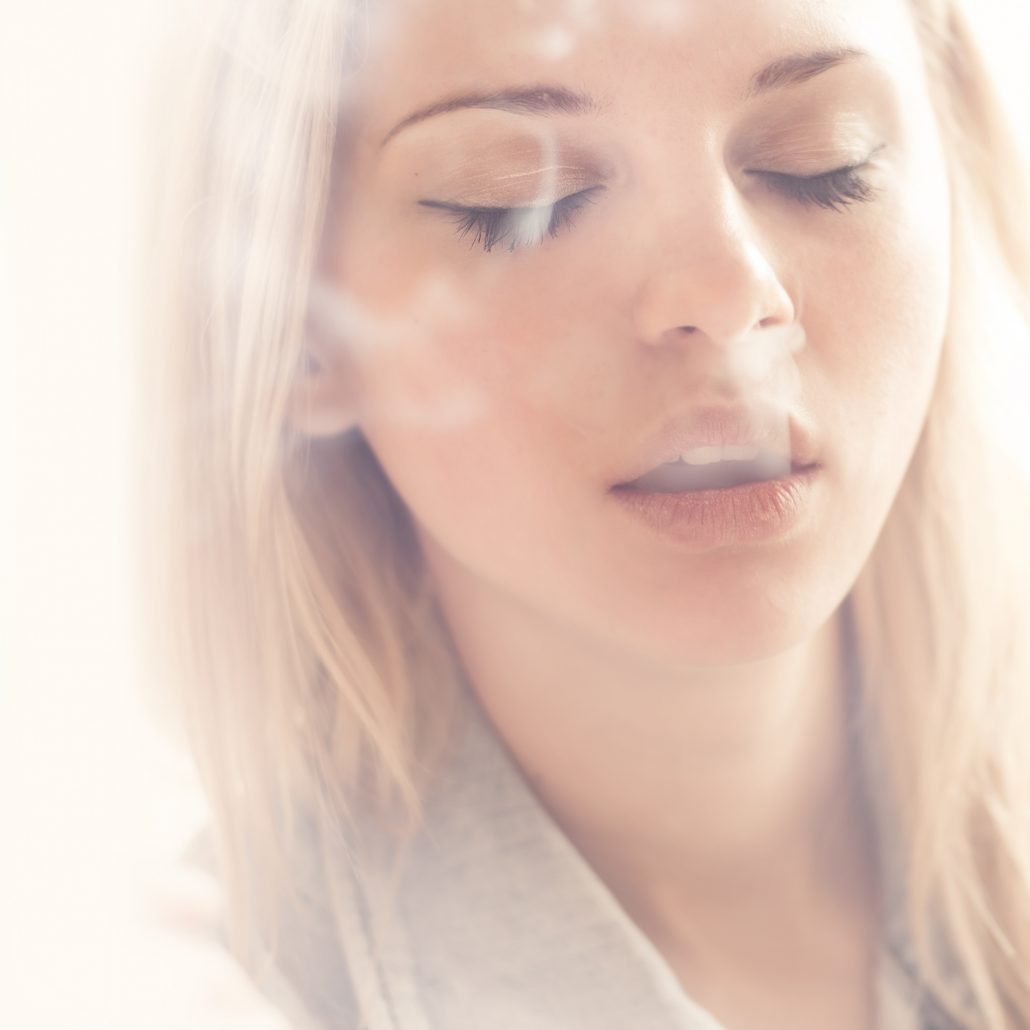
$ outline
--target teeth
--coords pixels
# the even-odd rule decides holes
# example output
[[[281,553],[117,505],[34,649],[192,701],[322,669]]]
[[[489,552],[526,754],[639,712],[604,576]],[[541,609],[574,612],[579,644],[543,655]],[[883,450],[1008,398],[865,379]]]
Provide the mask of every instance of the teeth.
[[[732,460],[739,461],[749,461],[757,459],[759,455],[759,447],[752,445],[729,445],[725,446],[703,446],[691,449],[682,453],[679,459],[687,464],[697,466],[711,464],[722,461]]]
[[[679,460],[659,466],[633,482],[630,486],[636,490],[664,493],[730,488],[748,483],[783,477],[789,473],[789,462],[767,456],[747,460],[717,460],[702,464],[692,464]],[[717,448],[718,453],[724,453],[724,449]]]

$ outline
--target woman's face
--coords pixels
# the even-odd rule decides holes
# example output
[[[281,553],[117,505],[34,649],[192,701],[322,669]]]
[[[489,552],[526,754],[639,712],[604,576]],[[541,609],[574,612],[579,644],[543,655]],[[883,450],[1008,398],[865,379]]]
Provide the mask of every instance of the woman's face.
[[[358,384],[358,425],[413,516],[433,570],[457,597],[498,596],[535,618],[672,664],[709,664],[769,656],[814,632],[844,597],[871,551],[911,457],[932,393],[948,304],[948,196],[942,156],[907,7],[897,0],[386,0],[372,25],[368,59],[352,81],[348,136],[321,286],[351,360],[338,371]],[[683,452],[696,467],[663,472],[632,490],[614,489]],[[806,465],[790,487],[726,486],[737,478],[787,477]],[[745,461],[752,452],[692,448],[755,443],[761,462]]]

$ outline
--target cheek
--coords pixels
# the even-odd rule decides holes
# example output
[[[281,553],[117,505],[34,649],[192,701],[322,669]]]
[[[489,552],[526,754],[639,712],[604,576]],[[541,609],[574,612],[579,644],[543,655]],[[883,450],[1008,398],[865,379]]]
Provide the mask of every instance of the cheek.
[[[393,271],[387,276],[368,275],[351,283],[352,295],[367,316],[358,369],[362,385],[360,424],[365,436],[395,488],[424,527],[454,553],[475,553],[495,546],[499,539],[516,548],[523,537],[528,548],[541,534],[537,509],[545,491],[552,497],[555,483],[563,482],[557,437],[562,431],[562,410],[558,394],[542,388],[548,348],[538,334],[549,321],[536,310],[532,322],[519,319],[515,291],[491,290],[487,298],[473,297],[467,279],[440,267],[427,271],[424,266],[404,283]]]
[[[925,418],[936,377],[948,316],[950,245],[945,190],[929,188],[923,202],[908,197],[880,211],[866,238],[849,249],[850,258],[831,267],[814,285],[821,299],[808,327],[812,340],[827,342],[812,359],[816,367],[810,370],[815,387],[824,392],[818,403],[834,424],[826,426],[835,452],[828,456],[847,487],[864,491],[870,516],[879,508],[884,515],[908,465]]]
[[[431,254],[382,253],[382,260],[370,260],[368,247],[356,246],[363,259],[348,263],[352,274],[338,268],[335,280],[349,283],[346,304],[351,311],[363,388],[363,418],[372,433],[411,432],[415,450],[485,449],[508,459],[534,445],[534,438],[563,431],[580,437],[589,429],[588,408],[611,407],[602,397],[607,340],[601,339],[597,275],[580,284],[570,277],[567,261],[560,276],[535,254],[457,252],[434,259]]]
[[[347,338],[358,346],[364,390],[364,417],[373,433],[411,431],[415,451],[433,450],[434,457],[451,448],[487,450],[499,457],[535,446],[534,433],[543,436],[545,450],[556,432],[581,439],[597,431],[591,410],[618,410],[620,377],[608,374],[620,359],[610,347],[614,329],[611,265],[592,249],[567,245],[575,240],[560,239],[549,255],[529,250],[508,253],[503,246],[489,253],[454,238],[450,227],[420,216],[400,243],[396,227],[414,216],[393,197],[383,197],[373,181],[358,182],[369,201],[342,221],[330,275],[346,312]]]

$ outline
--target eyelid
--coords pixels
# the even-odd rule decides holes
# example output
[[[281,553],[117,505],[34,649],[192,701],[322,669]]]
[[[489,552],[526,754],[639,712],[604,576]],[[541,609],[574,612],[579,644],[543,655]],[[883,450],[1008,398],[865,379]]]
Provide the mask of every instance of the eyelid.
[[[477,176],[480,181],[467,179],[436,191],[438,195],[452,194],[444,203],[463,208],[532,208],[553,204],[574,193],[602,184],[606,179],[595,170],[578,165],[559,164],[522,172],[512,172],[499,174],[495,171],[484,172]]]
[[[836,165],[823,171],[812,173],[785,172],[771,169],[761,170],[756,170],[753,174],[784,180],[791,180],[799,182],[814,182],[835,177],[842,177],[866,168],[867,162],[859,162],[852,164]]]
[[[605,188],[598,185],[575,189],[549,200],[535,200],[530,203],[514,203],[508,202],[492,204],[472,203],[461,201],[443,201],[430,198],[425,198],[418,201],[419,206],[451,211],[466,212],[527,212],[552,207],[577,195]]]
[[[731,146],[733,155],[741,162],[754,166],[767,166],[790,157],[815,167],[836,160],[841,164],[856,161],[883,141],[883,132],[867,114],[855,111],[827,109],[823,100],[812,110],[798,109],[784,110],[782,119],[750,126],[735,137]]]
[[[832,162],[827,168],[787,170],[773,167],[748,167],[744,169],[745,174],[769,175],[802,180],[816,180],[831,175],[860,170],[874,164],[876,156],[887,147],[887,143],[881,143],[872,149],[858,153],[853,150],[848,154],[836,153],[836,157],[828,155]],[[776,164],[775,159],[770,159],[769,164]],[[787,155],[783,155],[783,159],[788,160]]]

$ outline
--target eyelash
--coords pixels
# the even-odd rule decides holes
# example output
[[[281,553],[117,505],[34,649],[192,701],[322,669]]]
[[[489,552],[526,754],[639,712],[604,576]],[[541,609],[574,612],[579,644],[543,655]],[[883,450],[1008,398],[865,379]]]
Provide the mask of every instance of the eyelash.
[[[772,183],[773,188],[795,201],[807,206],[814,206],[839,212],[855,202],[867,202],[874,199],[875,191],[867,180],[859,174],[864,164],[843,167],[812,177],[802,177],[773,172],[759,173]]]
[[[594,201],[595,195],[606,187],[595,186],[558,200],[552,205],[536,207],[474,207],[429,200],[420,201],[420,205],[443,211],[455,224],[458,238],[465,239],[471,237],[470,246],[479,246],[487,252],[506,240],[510,251],[543,243],[543,232],[553,238],[563,229],[573,225],[574,216],[584,204]],[[770,182],[775,190],[803,206],[816,207],[840,212],[855,202],[868,202],[874,198],[875,192],[867,180],[859,174],[864,165],[852,165],[810,177],[795,176],[776,172],[757,172]],[[549,210],[547,227],[537,227],[534,239],[529,242],[520,241],[517,234],[517,216],[529,218],[542,216]]]
[[[584,204],[591,202],[603,186],[594,186],[562,198],[553,204],[534,207],[483,207],[465,206],[429,200],[419,201],[424,206],[441,210],[455,223],[458,238],[463,239],[471,237],[470,246],[481,246],[486,252],[508,239],[510,251],[541,243],[543,231],[553,239],[562,229],[571,225],[575,214]],[[538,226],[536,234],[539,238],[529,243],[519,241],[517,220],[520,215],[528,219],[546,216],[548,220],[546,227]]]

